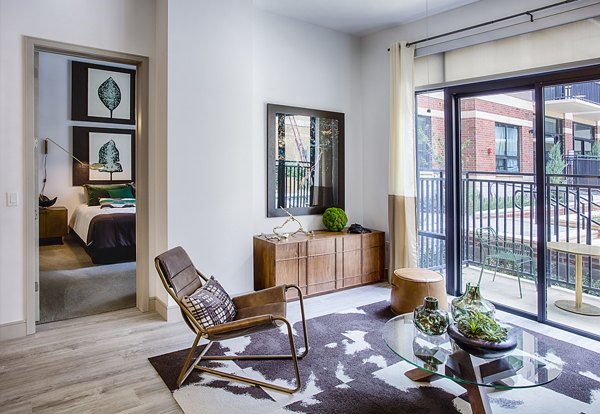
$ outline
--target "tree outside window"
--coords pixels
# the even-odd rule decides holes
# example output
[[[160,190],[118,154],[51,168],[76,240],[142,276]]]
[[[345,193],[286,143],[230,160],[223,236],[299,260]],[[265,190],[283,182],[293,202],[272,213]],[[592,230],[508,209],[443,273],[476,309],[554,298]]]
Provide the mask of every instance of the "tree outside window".
[[[419,115],[417,117],[417,166],[419,170],[428,170],[432,168],[432,154],[433,150],[432,145],[431,117]]]
[[[519,126],[497,123],[496,124],[495,128],[496,134],[496,171],[503,172],[519,172]]]

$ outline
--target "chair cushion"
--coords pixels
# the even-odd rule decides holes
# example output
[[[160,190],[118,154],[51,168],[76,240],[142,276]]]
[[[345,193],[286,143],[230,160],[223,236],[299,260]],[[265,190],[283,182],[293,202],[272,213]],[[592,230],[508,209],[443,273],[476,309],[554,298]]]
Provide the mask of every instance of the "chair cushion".
[[[236,315],[236,309],[230,297],[216,280],[211,276],[207,283],[188,296],[184,296],[182,301],[198,322],[204,329],[227,322],[232,321]]]

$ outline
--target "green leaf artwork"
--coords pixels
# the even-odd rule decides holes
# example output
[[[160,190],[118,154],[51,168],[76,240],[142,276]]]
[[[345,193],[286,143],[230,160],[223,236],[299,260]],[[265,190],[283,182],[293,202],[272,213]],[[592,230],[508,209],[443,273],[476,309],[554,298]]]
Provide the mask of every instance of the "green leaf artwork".
[[[99,86],[98,91],[98,95],[100,99],[103,104],[110,112],[110,116],[112,119],[113,110],[118,107],[121,101],[121,91],[117,83],[112,79],[114,78],[110,77]]]
[[[113,139],[102,145],[99,151],[99,163],[104,166],[98,170],[104,172],[110,172],[110,178],[112,181],[112,174],[115,172],[122,172],[123,169],[120,163],[119,151]]]

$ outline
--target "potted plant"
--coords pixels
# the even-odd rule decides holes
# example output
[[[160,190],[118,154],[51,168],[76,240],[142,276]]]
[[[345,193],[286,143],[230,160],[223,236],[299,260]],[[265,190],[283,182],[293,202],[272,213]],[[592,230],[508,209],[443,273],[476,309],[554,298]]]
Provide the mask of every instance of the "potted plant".
[[[348,219],[343,209],[334,207],[332,207],[325,210],[322,220],[324,225],[327,230],[332,231],[340,231],[344,228],[348,221]]]
[[[510,351],[516,347],[516,338],[504,327],[487,314],[473,310],[469,310],[457,318],[454,323],[448,327],[448,334],[460,348],[471,354],[484,358],[496,358]]]

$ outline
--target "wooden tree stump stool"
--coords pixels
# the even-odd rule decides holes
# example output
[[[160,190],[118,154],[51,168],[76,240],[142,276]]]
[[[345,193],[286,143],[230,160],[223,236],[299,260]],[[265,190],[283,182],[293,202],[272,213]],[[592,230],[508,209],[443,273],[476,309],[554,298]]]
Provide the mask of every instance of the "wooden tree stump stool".
[[[404,268],[400,269],[396,269],[392,278],[391,303],[391,310],[396,314],[401,314],[413,312],[416,307],[423,304],[425,296],[432,296],[438,299],[440,309],[447,310],[448,306],[445,284],[443,276],[436,272],[427,269],[417,268]]]

